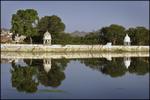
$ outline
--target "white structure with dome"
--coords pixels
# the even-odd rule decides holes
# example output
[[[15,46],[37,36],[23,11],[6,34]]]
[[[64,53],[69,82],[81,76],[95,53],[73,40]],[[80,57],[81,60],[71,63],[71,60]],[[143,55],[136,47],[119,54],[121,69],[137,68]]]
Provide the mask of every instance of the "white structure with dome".
[[[131,43],[130,37],[128,35],[127,33],[124,39],[124,45],[130,45]]]
[[[47,30],[44,34],[43,40],[43,44],[46,44],[51,45],[51,35]]]

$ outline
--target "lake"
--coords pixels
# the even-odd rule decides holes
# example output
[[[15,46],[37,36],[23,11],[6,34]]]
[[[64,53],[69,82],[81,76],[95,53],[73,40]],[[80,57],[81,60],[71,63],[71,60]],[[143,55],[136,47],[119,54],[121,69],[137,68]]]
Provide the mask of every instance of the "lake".
[[[79,56],[63,56],[59,54],[55,57],[54,54],[52,57],[48,56],[47,57],[40,55],[34,58],[34,55],[37,56],[36,54],[32,55],[32,59],[28,56],[23,55],[15,53],[6,54],[2,52],[1,65],[1,98],[4,99],[29,99],[27,98],[34,99],[110,99],[108,98],[115,99],[149,99],[149,56],[128,56],[130,55],[122,56],[114,56],[108,57],[100,56],[102,57],[92,56],[82,56],[82,54]]]

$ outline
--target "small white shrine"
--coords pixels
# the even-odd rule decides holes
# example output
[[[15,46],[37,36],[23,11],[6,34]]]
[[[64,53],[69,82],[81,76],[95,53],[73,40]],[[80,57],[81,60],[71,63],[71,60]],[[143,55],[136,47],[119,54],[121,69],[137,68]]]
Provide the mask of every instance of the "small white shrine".
[[[130,37],[128,35],[127,33],[124,39],[124,45],[130,45],[131,43]]]
[[[43,62],[44,70],[48,73],[50,71],[51,67],[51,59],[44,59]]]
[[[51,35],[47,30],[44,34],[43,40],[43,44],[46,44],[51,45]]]

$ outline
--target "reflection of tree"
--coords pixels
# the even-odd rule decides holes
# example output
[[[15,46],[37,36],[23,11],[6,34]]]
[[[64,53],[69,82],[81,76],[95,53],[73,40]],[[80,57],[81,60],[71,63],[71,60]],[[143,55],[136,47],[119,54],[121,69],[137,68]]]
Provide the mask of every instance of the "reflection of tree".
[[[38,78],[42,85],[43,84],[45,86],[49,86],[56,87],[60,85],[62,80],[66,79],[65,78],[65,75],[63,71],[67,65],[68,61],[69,60],[63,59],[58,59],[56,60],[52,60],[51,63],[52,63],[51,66],[51,70],[47,73],[44,69],[43,67],[39,67],[39,73]]]
[[[69,62],[69,60],[63,59],[51,59],[51,65],[50,63],[51,68],[49,72],[46,72],[44,69],[44,65],[43,67],[44,60],[42,59],[36,59],[32,60],[32,66],[37,66],[39,71],[38,76],[38,78],[39,82],[45,86],[49,86],[56,87],[60,85],[62,80],[66,79],[65,78],[65,75],[63,71],[64,71],[66,67],[68,62]],[[29,60],[25,60],[25,62],[29,64],[31,61]],[[47,60],[49,60],[48,58]]]
[[[82,61],[82,63],[83,63],[87,66],[88,66],[93,69],[95,69],[102,72],[102,73],[110,75],[112,77],[114,77],[121,76],[125,74],[126,70],[125,66],[122,64],[122,59],[118,58],[120,59],[116,58],[112,58],[114,59],[111,61],[109,61],[103,58],[99,59],[87,59]]]
[[[103,58],[93,59],[93,58],[91,59],[83,59],[82,58],[81,63],[83,63],[87,66],[93,69],[95,69],[102,72],[103,74],[107,74],[111,76],[111,77],[115,77],[122,76],[128,71],[131,73],[137,73],[137,75],[143,75],[149,72],[149,58],[132,58],[131,64],[127,69],[123,62],[123,59],[121,58],[113,58],[112,61],[109,61]]]
[[[132,73],[136,73],[138,75],[146,75],[144,74],[149,73],[149,58],[148,57],[146,58],[132,58],[132,60],[131,64],[129,68],[129,72]]]
[[[104,65],[106,66],[102,69],[101,68],[102,73],[110,75],[112,77],[114,77],[123,76],[126,72],[127,71],[126,68],[122,63],[123,60],[120,58],[112,58],[114,59],[110,62],[106,64],[108,65]]]
[[[32,92],[36,92],[38,84],[34,78],[34,76],[35,76],[37,72],[36,73],[36,68],[34,67],[29,66],[23,67],[22,67],[19,65],[15,65],[14,61],[13,63],[12,61],[12,67],[13,69],[11,70],[12,76],[11,81],[12,79],[12,86],[17,88],[18,91]]]
[[[90,59],[81,59],[81,63],[83,63],[87,66],[91,68],[96,70],[101,71],[101,69],[104,65],[105,67],[106,62],[107,64],[108,62],[106,59],[102,58],[94,58]]]
[[[65,59],[62,59],[52,60],[51,70],[47,73],[44,69],[43,62],[44,64],[43,59],[33,59],[35,60],[28,59],[24,59],[24,62],[29,66],[24,66],[24,67],[20,65],[16,65],[14,61],[12,63],[12,71],[11,69],[12,77],[12,86],[17,88],[18,91],[32,92],[36,92],[37,88],[37,86],[40,84],[38,83],[39,82],[45,86],[49,86],[56,87],[60,85],[62,80],[66,79],[65,78],[65,75],[63,71],[64,71],[69,61]],[[38,81],[38,82],[37,83],[36,79],[38,79]]]

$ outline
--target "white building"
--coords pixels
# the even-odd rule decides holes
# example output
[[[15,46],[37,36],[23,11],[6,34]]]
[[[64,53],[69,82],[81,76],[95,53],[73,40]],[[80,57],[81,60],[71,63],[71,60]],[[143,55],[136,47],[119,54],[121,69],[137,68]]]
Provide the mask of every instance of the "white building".
[[[47,44],[51,45],[51,35],[47,30],[44,34],[43,40],[43,44]]]
[[[128,35],[127,33],[124,39],[124,45],[130,45],[131,43],[130,37]]]

